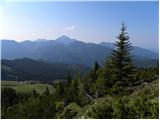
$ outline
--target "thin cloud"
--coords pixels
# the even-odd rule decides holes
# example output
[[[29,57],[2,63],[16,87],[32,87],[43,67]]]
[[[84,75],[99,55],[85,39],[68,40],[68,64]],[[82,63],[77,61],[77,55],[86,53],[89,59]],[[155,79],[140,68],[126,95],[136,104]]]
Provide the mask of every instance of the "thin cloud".
[[[74,25],[66,27],[66,30],[70,31],[75,29],[75,26]]]

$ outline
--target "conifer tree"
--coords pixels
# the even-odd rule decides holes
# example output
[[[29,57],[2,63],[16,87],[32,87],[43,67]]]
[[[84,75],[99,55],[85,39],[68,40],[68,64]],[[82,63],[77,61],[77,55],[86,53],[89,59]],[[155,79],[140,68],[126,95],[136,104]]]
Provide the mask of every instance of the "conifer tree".
[[[99,69],[99,65],[97,61],[95,61],[94,66],[94,71],[97,71]]]
[[[97,61],[95,61],[94,65],[91,71],[89,76],[91,80],[91,82],[95,82],[98,76],[98,72],[97,72],[99,69],[99,65]]]
[[[126,27],[124,23],[122,23],[121,31],[119,35],[118,37],[117,35],[118,41],[114,44],[116,48],[113,50],[112,51],[110,59],[107,62],[108,65],[107,66],[109,67],[112,79],[114,82],[114,84],[116,91],[121,92],[123,92],[123,87],[124,89],[126,85],[127,86],[131,83],[133,74],[134,68],[132,63],[133,59],[131,55],[131,52],[132,48],[131,44],[129,40],[129,36],[128,36],[126,31]]]
[[[99,65],[97,61],[95,61],[93,66],[88,76],[88,77],[85,81],[85,85],[84,86],[86,90],[88,93],[88,94],[93,95],[95,94],[96,90],[95,86],[96,82],[97,79],[99,75],[99,71],[100,69]]]

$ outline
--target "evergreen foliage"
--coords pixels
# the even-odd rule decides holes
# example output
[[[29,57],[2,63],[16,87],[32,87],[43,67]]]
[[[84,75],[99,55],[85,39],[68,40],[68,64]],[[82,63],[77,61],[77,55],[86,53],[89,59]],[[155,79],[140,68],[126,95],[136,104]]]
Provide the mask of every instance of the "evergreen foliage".
[[[133,61],[131,54],[132,47],[130,42],[129,40],[129,36],[128,36],[126,31],[126,27],[124,23],[122,23],[121,31],[119,35],[118,37],[117,35],[118,40],[114,45],[117,47],[113,50],[112,51],[111,55],[109,59],[107,59],[106,66],[109,71],[105,71],[109,74],[111,75],[107,76],[111,78],[109,79],[113,81],[114,92],[117,94],[117,93],[124,94],[124,88],[129,85],[132,84],[132,80],[133,76],[134,68],[132,61]]]

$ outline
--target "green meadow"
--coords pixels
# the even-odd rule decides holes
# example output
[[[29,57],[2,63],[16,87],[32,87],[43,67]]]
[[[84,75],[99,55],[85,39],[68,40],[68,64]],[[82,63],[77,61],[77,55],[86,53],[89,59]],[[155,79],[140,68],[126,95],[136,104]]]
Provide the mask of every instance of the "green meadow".
[[[54,89],[52,85],[40,83],[35,83],[29,82],[19,81],[21,82],[17,81],[6,81],[2,80],[1,83],[2,90],[4,87],[9,87],[14,89],[18,92],[22,92],[26,93],[31,92],[34,90],[35,90],[39,93],[42,94],[47,87],[48,87],[50,92],[53,93]]]

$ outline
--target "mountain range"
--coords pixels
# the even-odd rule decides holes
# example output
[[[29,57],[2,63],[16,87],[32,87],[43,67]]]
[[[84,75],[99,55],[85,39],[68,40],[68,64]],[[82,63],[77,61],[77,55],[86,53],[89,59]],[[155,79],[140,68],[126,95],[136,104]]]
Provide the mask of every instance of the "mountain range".
[[[63,35],[55,40],[50,40],[40,39],[33,41],[28,40],[21,42],[17,42],[14,40],[1,40],[1,59],[6,59],[13,60],[19,58],[25,58],[23,57],[30,58],[36,60],[41,60],[45,62],[52,63],[76,64],[81,64],[85,65],[90,66],[96,61],[101,64],[103,64],[106,58],[110,55],[111,51],[111,49],[115,49],[113,43],[102,42],[100,43],[87,43],[74,39],[72,39],[67,36]],[[158,53],[154,52],[150,50],[139,47],[133,46],[132,56],[133,55],[134,56],[134,60],[136,61],[151,60],[157,60],[158,58]]]

